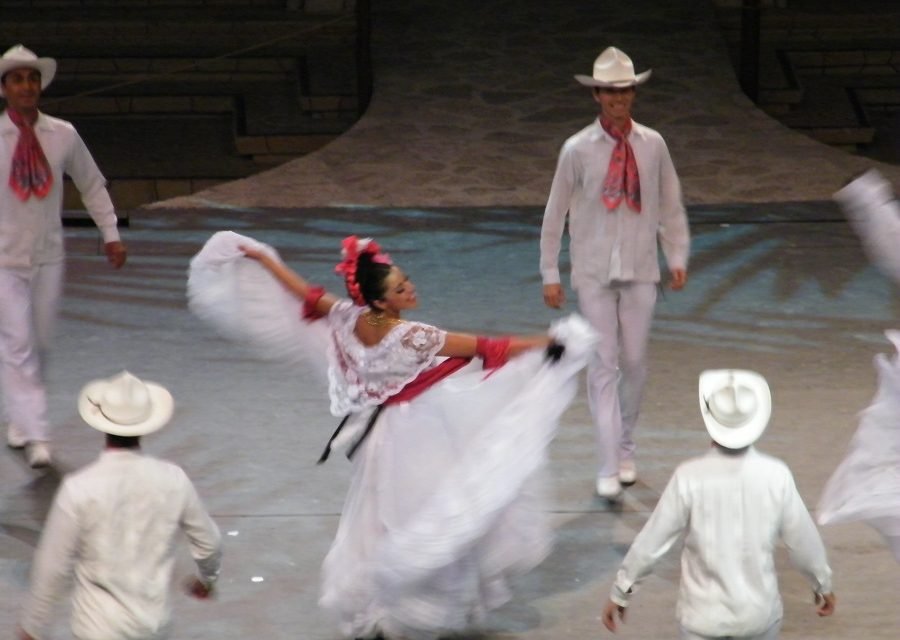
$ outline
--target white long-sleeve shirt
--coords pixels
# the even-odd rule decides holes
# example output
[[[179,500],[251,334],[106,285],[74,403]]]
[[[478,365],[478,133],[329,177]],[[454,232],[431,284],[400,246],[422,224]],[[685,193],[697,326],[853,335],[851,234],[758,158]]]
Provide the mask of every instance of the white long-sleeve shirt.
[[[62,595],[74,570],[71,629],[78,640],[132,640],[165,637],[170,616],[169,595],[178,533],[184,530],[203,579],[211,583],[219,572],[221,539],[218,529],[205,510],[190,480],[179,466],[130,450],[108,449],[95,462],[66,477],[55,498],[32,567],[31,590],[20,625],[35,638],[44,637],[53,604]]]
[[[776,544],[780,538],[789,550],[792,561],[809,581],[817,594],[831,592],[831,572],[821,538],[796,488],[791,472],[783,462],[751,448],[742,454],[728,455],[714,447],[704,456],[687,461],[677,468],[649,520],[634,541],[618,572],[610,597],[617,604],[626,607],[632,591],[680,536],[685,534],[681,560],[681,582],[676,615],[681,625],[694,633],[712,637],[753,635],[763,632],[782,617],[783,611],[773,557]]]
[[[567,214],[569,221],[571,280],[575,290],[588,279],[605,284],[616,281],[658,282],[660,278],[657,244],[658,237],[670,270],[687,268],[690,236],[679,180],[666,145],[661,135],[654,130],[633,121],[629,140],[635,155],[640,180],[642,211],[636,214],[624,202],[613,212],[608,211],[602,201],[602,188],[616,141],[596,121],[569,138],[562,147],[544,214],[541,236],[540,268],[544,285],[560,283],[558,260]]]
[[[106,186],[106,181],[76,130],[69,122],[40,113],[33,128],[50,166],[53,176],[53,185],[47,196],[40,199],[32,195],[24,202],[19,199],[8,185],[13,155],[19,138],[19,130],[5,111],[0,116],[0,268],[28,268],[34,265],[61,262],[64,256],[61,216],[65,173],[70,176],[80,193],[84,204],[101,233],[105,243],[119,240],[116,214]]]
[[[872,169],[854,180],[834,194],[834,198],[842,207],[852,227],[860,237],[869,256],[882,271],[896,282],[900,284],[900,204],[897,200],[891,185],[878,171]]]

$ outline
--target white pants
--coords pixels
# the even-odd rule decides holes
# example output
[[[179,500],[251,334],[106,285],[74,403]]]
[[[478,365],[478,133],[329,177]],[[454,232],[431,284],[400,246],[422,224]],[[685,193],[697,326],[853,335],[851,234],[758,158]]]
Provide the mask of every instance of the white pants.
[[[679,640],[778,640],[783,620],[779,620],[767,630],[759,634],[744,636],[705,636],[693,633],[683,627],[679,626]]]
[[[46,354],[53,333],[63,281],[64,265],[60,263],[38,265],[30,269],[0,268],[0,381],[5,419],[19,428],[29,441],[49,441],[44,373]]]
[[[618,475],[620,461],[633,459],[635,449],[633,436],[647,375],[646,354],[658,286],[654,283],[624,282],[607,285],[589,284],[580,286],[577,292],[580,311],[600,335],[596,356],[588,366],[587,381],[589,404],[595,425],[598,466],[598,478]]]

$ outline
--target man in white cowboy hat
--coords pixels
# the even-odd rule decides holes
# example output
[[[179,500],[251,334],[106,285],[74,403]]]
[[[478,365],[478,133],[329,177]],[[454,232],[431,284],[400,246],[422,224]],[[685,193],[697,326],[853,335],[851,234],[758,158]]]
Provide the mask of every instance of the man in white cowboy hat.
[[[646,352],[660,274],[656,242],[660,240],[671,276],[670,287],[677,291],[686,284],[689,247],[689,230],[679,182],[665,142],[659,133],[631,120],[636,87],[649,79],[650,70],[636,74],[631,59],[618,48],[609,47],[596,59],[592,76],[576,75],[576,81],[590,88],[601,113],[592,123],[568,139],[562,147],[544,215],[540,243],[540,267],[545,305],[559,309],[565,301],[560,279],[559,262],[562,235],[568,218],[572,285],[576,291],[580,310],[601,336],[596,356],[587,373],[589,402],[595,426],[598,464],[595,489],[602,498],[620,499],[622,486],[636,482],[634,431],[647,375]]]
[[[733,640],[771,640],[779,636],[783,611],[772,554],[780,537],[790,551],[791,559],[811,584],[819,616],[830,616],[835,609],[835,597],[831,590],[831,574],[822,540],[798,492],[790,470],[782,461],[759,452],[752,445],[765,431],[771,412],[771,393],[763,376],[747,370],[713,370],[702,372],[698,385],[701,413],[714,445],[706,455],[684,462],[676,469],[648,522],[635,539],[618,572],[602,617],[606,627],[614,632],[641,580],[682,535],[681,580],[677,611],[682,640],[725,638]]]
[[[56,60],[38,57],[22,45],[15,45],[0,56],[0,97],[5,98],[6,108],[0,116],[0,290],[0,378],[9,447],[27,448],[26,455],[31,467],[46,466],[51,462],[44,376],[46,352],[53,329],[62,285],[64,253],[61,219],[64,174],[70,175],[87,209],[103,235],[106,258],[118,270],[126,261],[126,250],[118,235],[116,215],[102,174],[71,123],[43,114],[38,107],[41,95],[56,73]]]
[[[208,598],[219,572],[221,551],[220,532],[203,506],[191,481],[179,466],[142,454],[139,438],[164,426],[173,414],[173,398],[164,387],[123,372],[108,379],[95,380],[84,387],[78,399],[79,413],[88,425],[106,434],[106,448],[96,461],[65,478],[54,500],[32,566],[31,591],[20,620],[19,639],[45,638],[53,606],[74,575],[71,626],[74,636],[80,640],[106,640],[111,638],[154,639],[167,637],[170,617],[169,595],[178,532],[185,532],[200,575],[187,584],[188,593],[199,598]]]

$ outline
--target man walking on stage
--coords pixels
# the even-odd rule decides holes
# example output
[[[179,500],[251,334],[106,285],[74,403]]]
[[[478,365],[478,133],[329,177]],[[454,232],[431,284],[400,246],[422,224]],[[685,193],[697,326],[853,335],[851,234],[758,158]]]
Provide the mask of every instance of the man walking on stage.
[[[121,268],[126,260],[126,249],[119,236],[115,211],[104,178],[72,124],[47,115],[37,109],[41,95],[56,73],[56,60],[38,57],[20,44],[6,51],[0,59],[0,94],[6,101],[6,109],[0,116],[0,287],[0,387],[7,426],[7,444],[13,448],[26,448],[26,457],[31,467],[44,467],[51,463],[45,382],[46,354],[55,323],[64,274],[64,251],[61,218],[64,173],[70,176],[81,195],[82,201],[102,234],[106,256],[113,268]]]
[[[598,467],[595,490],[603,499],[620,499],[622,486],[636,482],[634,430],[647,375],[646,352],[660,274],[656,240],[661,243],[671,276],[670,287],[677,291],[686,284],[689,247],[689,230],[679,182],[665,142],[659,133],[632,120],[632,107],[637,87],[649,78],[651,71],[635,74],[632,60],[616,47],[609,47],[596,59],[592,76],[576,75],[578,82],[591,88],[600,110],[599,118],[563,143],[543,219],[540,262],[544,301],[549,307],[559,308],[565,303],[558,263],[562,236],[568,217],[572,271],[571,280],[578,297],[579,309],[601,336],[596,357],[588,369],[588,395],[596,433]]]

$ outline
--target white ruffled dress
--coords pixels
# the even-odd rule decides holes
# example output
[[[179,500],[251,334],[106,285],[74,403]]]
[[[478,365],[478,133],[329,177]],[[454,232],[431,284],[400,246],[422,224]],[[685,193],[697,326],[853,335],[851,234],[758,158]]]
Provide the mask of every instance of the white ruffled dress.
[[[866,522],[880,532],[888,544],[896,560],[900,563],[900,331],[887,331],[887,336],[898,352],[889,358],[883,354],[876,355],[875,362],[879,383],[875,397],[869,407],[863,411],[859,425],[845,457],[827,482],[817,509],[819,524],[859,521]]]
[[[818,520],[820,524],[860,521],[868,523],[884,536],[896,560],[900,563],[900,331],[887,331],[886,335],[897,352],[890,357],[882,354],[875,357],[875,366],[878,376],[878,389],[871,405],[862,412],[860,422],[847,454],[827,483],[818,506]],[[835,200],[840,203],[851,225],[858,234],[871,260],[884,273],[900,285],[900,206],[889,183],[876,170],[870,170],[835,193]]]
[[[346,637],[433,638],[477,626],[487,612],[510,599],[509,578],[532,568],[548,555],[552,539],[538,478],[561,415],[577,392],[577,375],[591,357],[597,337],[584,320],[574,315],[552,326],[549,333],[566,348],[559,362],[547,361],[541,349],[522,354],[498,369],[486,372],[476,359],[410,401],[387,405],[352,459],[353,475],[335,539],[324,561],[320,604],[335,616]],[[302,332],[315,325],[328,326],[328,370],[331,410],[335,415],[354,414],[334,445],[345,446],[358,441],[372,410],[422,372],[438,365],[446,333],[436,327],[416,322],[399,323],[375,346],[362,345],[353,330],[362,309],[345,300],[335,304],[326,320],[309,323],[283,318],[284,327],[274,329],[268,316],[258,332],[253,317],[277,313],[300,316],[296,302],[279,309],[259,300],[261,288],[281,288],[271,277],[256,279],[260,265],[239,256],[236,246],[250,239],[216,234],[204,250],[192,262],[189,291],[191,309],[228,336],[248,343],[264,355],[278,353],[277,342],[296,329]],[[267,308],[237,304],[232,298],[243,290],[235,281],[253,280],[255,300]],[[294,351],[314,355],[314,344]],[[223,253],[234,258],[220,262]]]

